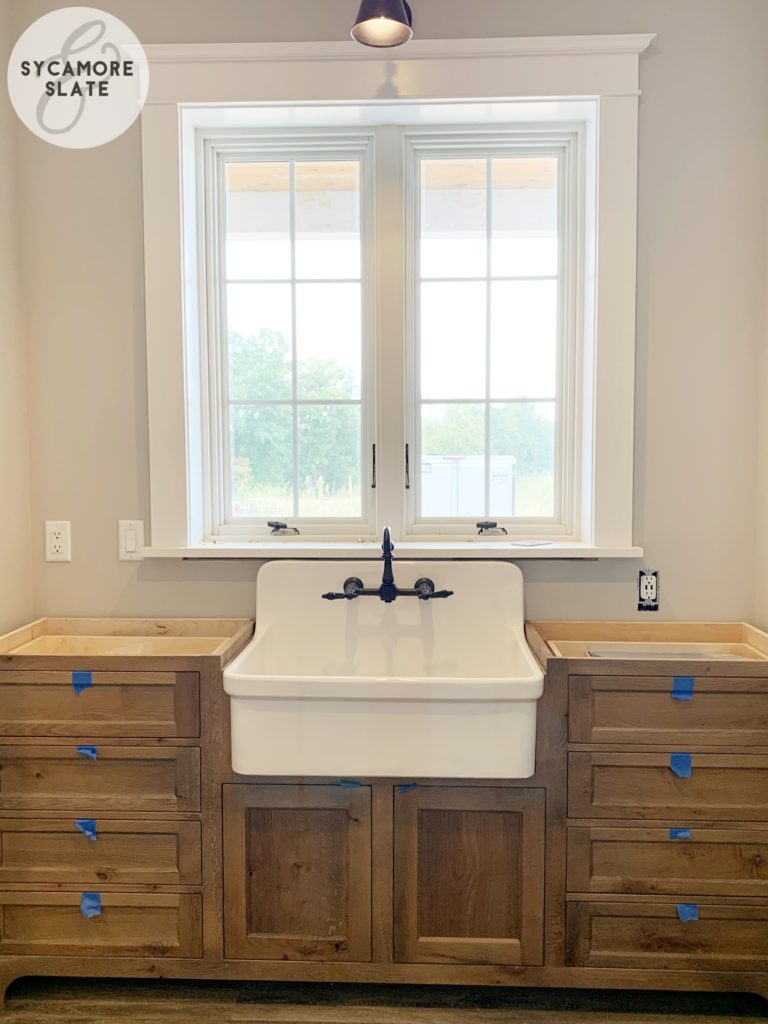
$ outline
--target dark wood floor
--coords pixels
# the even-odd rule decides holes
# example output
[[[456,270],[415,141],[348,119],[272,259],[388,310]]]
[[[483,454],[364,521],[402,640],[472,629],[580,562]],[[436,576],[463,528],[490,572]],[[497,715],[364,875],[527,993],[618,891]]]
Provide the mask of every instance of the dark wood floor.
[[[750,1024],[768,1020],[768,1003],[756,997],[702,994],[626,993],[388,987],[190,983],[164,982],[158,983],[29,979],[17,982],[10,991],[2,1024],[165,1024],[657,1024]]]

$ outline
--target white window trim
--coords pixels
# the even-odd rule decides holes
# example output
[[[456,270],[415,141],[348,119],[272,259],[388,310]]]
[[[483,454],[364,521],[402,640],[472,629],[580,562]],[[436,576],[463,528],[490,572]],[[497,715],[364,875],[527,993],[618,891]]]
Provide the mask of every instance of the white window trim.
[[[549,558],[639,557],[643,552],[632,544],[632,516],[638,86],[640,55],[653,40],[653,35],[413,41],[396,54],[367,49],[355,43],[154,45],[147,48],[151,71],[149,99],[142,116],[151,508],[151,557],[344,557],[376,550],[376,544],[273,541],[202,543],[206,526],[197,496],[202,490],[201,390],[196,331],[200,297],[184,268],[199,257],[180,246],[183,211],[196,199],[180,192],[181,168],[195,157],[188,142],[180,146],[182,118],[197,108],[237,104],[280,106],[284,116],[295,104],[351,105],[393,95],[412,104],[438,97],[448,105],[501,97],[519,102],[591,99],[598,109],[595,177],[599,187],[594,239],[598,251],[593,356],[584,373],[600,397],[594,417],[585,416],[584,432],[591,459],[582,469],[582,514],[591,524],[577,539],[560,539],[532,547],[518,547],[515,540],[500,542],[407,541],[399,549],[414,556]],[[382,462],[378,468],[379,485],[399,488],[401,466]],[[397,397],[386,413],[392,418],[405,413]],[[375,282],[381,297],[387,282]]]

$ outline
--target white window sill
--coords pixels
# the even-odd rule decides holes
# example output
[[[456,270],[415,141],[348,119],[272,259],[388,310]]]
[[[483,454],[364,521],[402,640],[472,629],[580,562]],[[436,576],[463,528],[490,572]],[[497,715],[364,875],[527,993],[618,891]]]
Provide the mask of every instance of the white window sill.
[[[479,539],[475,541],[400,541],[396,543],[397,558],[447,559],[579,560],[612,559],[640,559],[643,555],[643,548],[632,546],[619,548],[589,546],[576,542],[541,542],[532,547],[527,541]],[[380,557],[381,547],[379,541],[323,541],[286,538],[281,540],[208,542],[192,546],[175,548],[147,547],[143,553],[146,559],[188,559],[192,560],[221,559],[246,559],[262,560],[282,558],[295,559],[361,559]]]

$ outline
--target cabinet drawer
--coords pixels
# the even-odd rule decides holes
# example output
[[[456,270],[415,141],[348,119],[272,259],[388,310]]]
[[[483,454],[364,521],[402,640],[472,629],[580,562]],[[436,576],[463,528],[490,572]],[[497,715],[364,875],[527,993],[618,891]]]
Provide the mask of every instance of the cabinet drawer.
[[[768,679],[696,678],[693,700],[675,700],[672,695],[674,677],[571,676],[569,682],[569,737],[571,741],[590,743],[668,744],[678,749],[703,744],[742,747],[765,745],[768,728]]]
[[[669,828],[627,828],[569,827],[568,832],[568,890],[575,893],[680,894],[768,897],[768,829],[732,829],[690,828],[690,839],[671,839]]]
[[[201,896],[197,894],[101,893],[101,914],[87,919],[81,912],[81,893],[29,893],[0,893],[0,955],[202,957]]]
[[[762,821],[768,819],[768,756],[693,753],[691,778],[679,778],[670,769],[670,753],[571,752],[568,757],[568,798],[569,816],[579,818],[655,819],[660,820]]]
[[[0,736],[73,736],[197,738],[200,734],[199,699],[199,674],[167,672],[91,672],[92,685],[76,693],[73,687],[73,673],[61,671],[0,671]]]
[[[201,827],[199,822],[176,822],[97,819],[95,842],[79,831],[73,818],[56,820],[24,819],[0,819],[0,883],[53,883],[97,887],[100,883],[170,885],[201,885]]]
[[[733,971],[768,971],[768,906],[740,906],[737,901],[697,904],[699,920],[680,922],[675,901],[647,903],[569,902],[567,916],[567,966],[648,969]]]
[[[94,817],[98,811],[109,810],[173,812],[199,811],[200,807],[200,772],[199,747],[142,748],[128,747],[97,747],[97,759],[92,761],[78,754],[75,746],[0,746],[0,809],[18,809],[62,811],[75,809],[79,816]]]

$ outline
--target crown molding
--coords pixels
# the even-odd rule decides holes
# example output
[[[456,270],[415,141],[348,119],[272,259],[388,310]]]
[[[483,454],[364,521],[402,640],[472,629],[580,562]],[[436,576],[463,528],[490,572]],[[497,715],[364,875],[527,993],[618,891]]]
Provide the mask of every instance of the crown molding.
[[[655,38],[655,34],[568,36],[511,37],[507,38],[413,40],[403,47],[392,49],[369,48],[352,41],[316,42],[145,44],[144,49],[151,64],[222,64],[271,62],[392,61],[432,60],[510,57],[638,55],[645,51]]]

